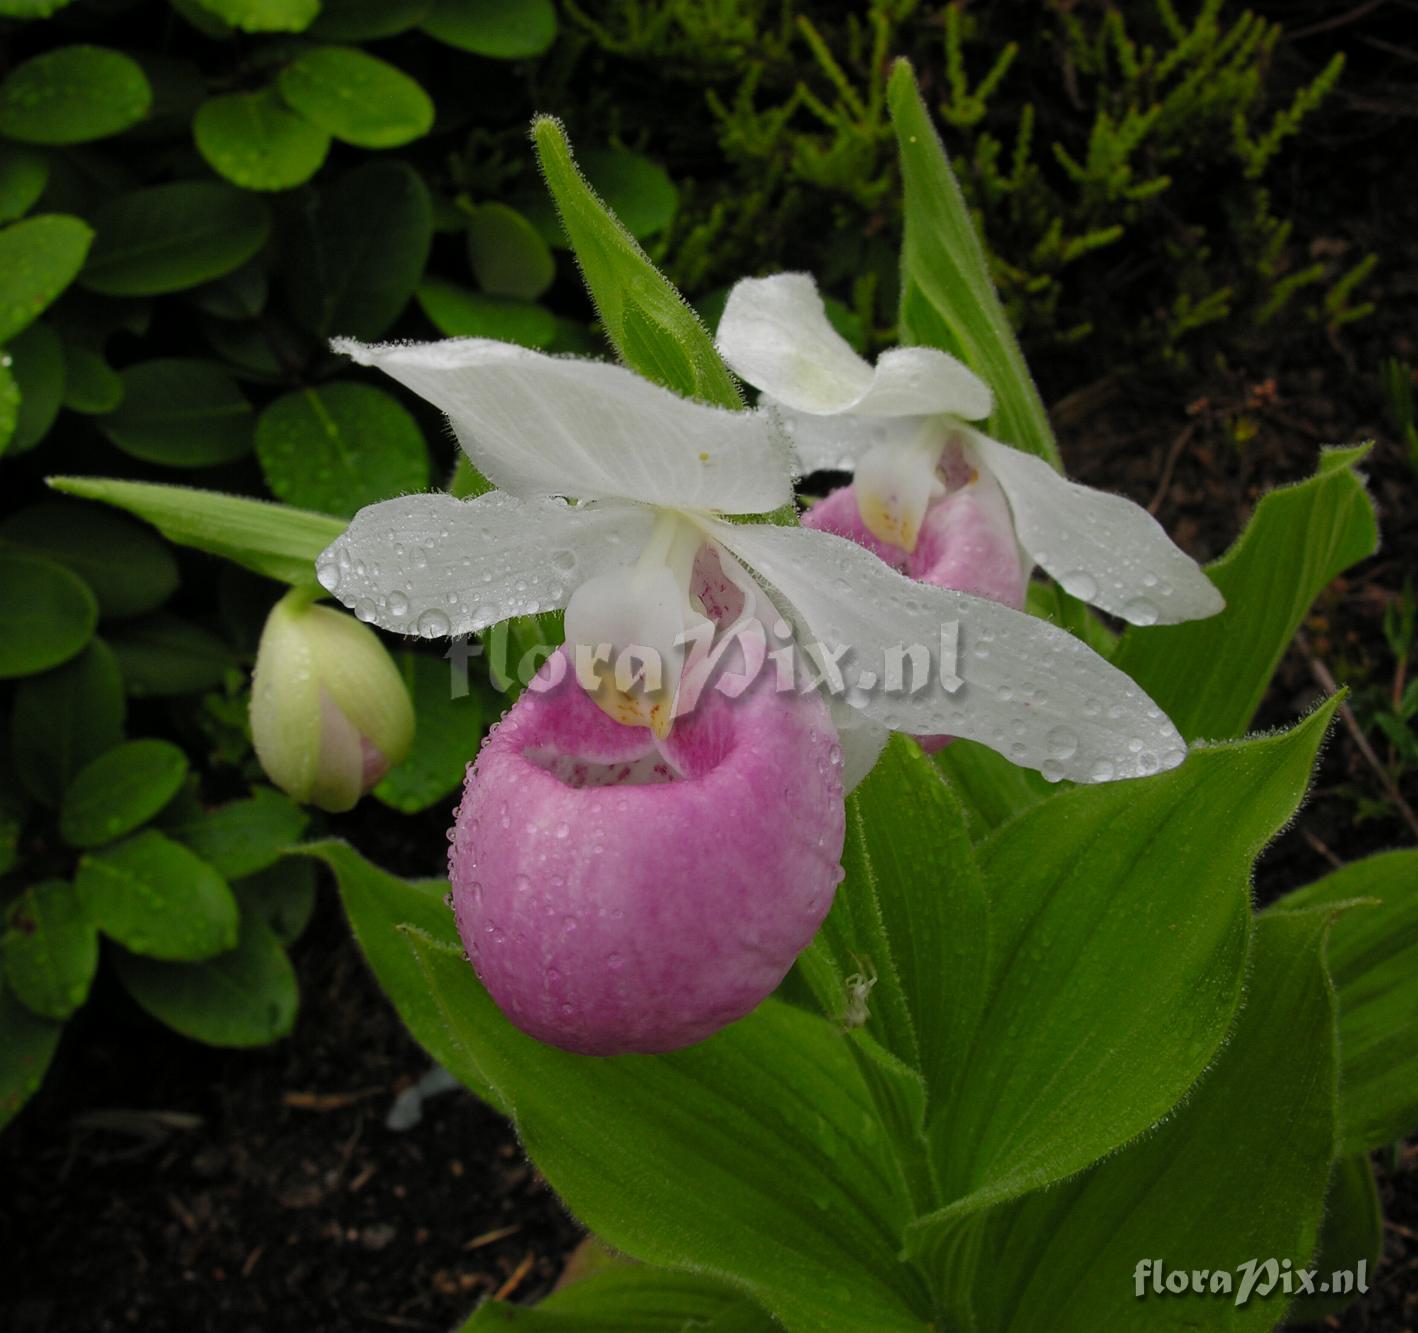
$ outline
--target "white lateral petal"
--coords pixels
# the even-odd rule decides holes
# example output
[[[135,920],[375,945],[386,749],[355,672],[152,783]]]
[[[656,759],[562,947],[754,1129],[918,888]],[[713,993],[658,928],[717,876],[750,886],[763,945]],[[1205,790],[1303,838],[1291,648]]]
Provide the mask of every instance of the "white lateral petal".
[[[987,417],[993,408],[989,388],[960,361],[937,349],[916,347],[894,349],[881,355],[874,370],[834,329],[811,276],[787,273],[766,278],[741,280],[731,291],[717,333],[718,348],[732,370],[774,399],[797,411],[821,415],[845,413],[883,417],[949,414],[971,421]]]
[[[812,276],[800,273],[781,273],[770,277],[740,280],[731,290],[717,329],[717,346],[726,363],[745,380],[796,410],[817,413],[835,413],[870,389],[874,371],[832,327]]]
[[[684,399],[622,367],[599,361],[554,357],[509,344],[477,338],[459,338],[430,343],[368,345],[338,338],[331,345],[365,365],[376,366],[445,412],[474,464],[496,485],[514,496],[567,495],[582,499],[622,498],[671,507],[700,508],[735,514],[769,512],[791,499],[792,453],[777,421],[767,411],[731,411]]]
[[[828,696],[828,706],[843,754],[842,778],[844,794],[850,794],[868,775],[880,756],[890,735],[890,730],[848,703],[844,698]]]
[[[798,461],[798,471],[802,475],[821,470],[854,471],[860,460],[872,449],[883,444],[908,444],[920,436],[924,423],[917,417],[896,417],[870,418],[852,415],[822,415],[796,411],[764,394],[759,402],[777,413]]]
[[[1174,545],[1160,524],[1146,510],[1123,497],[1070,482],[1041,459],[970,430],[968,438],[982,465],[996,477],[1009,502],[1019,543],[1030,556],[1074,596],[1137,625],[1172,624],[1214,615],[1224,609],[1224,599],[1196,562]]]
[[[1159,708],[1127,677],[1073,636],[1049,623],[987,600],[911,581],[856,544],[831,534],[799,528],[713,523],[714,535],[792,605],[811,642],[849,651],[839,660],[846,683],[862,685],[855,698],[867,716],[890,728],[916,734],[948,734],[980,741],[1022,766],[1038,769],[1050,778],[1094,782],[1144,775],[1175,766],[1185,757],[1185,742]],[[931,657],[930,680],[916,692],[882,690],[898,654],[916,644]],[[958,647],[953,666],[963,683],[949,693],[940,681],[952,624],[958,626]],[[909,665],[894,674],[915,681]],[[866,672],[875,679],[866,689]]]
[[[613,567],[632,563],[652,528],[654,513],[637,505],[610,502],[576,507],[550,498],[519,499],[496,490],[467,501],[445,494],[419,494],[392,499],[361,509],[344,532],[317,559],[317,575],[322,585],[361,618],[388,630],[432,638],[465,635],[516,615],[561,608],[579,583]]]

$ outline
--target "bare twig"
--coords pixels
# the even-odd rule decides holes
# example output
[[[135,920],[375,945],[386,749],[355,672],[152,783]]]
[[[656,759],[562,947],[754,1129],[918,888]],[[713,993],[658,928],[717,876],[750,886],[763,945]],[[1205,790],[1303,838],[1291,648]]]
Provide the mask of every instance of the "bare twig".
[[[1172,441],[1166,456],[1156,492],[1146,508],[1154,517],[1164,500],[1171,484],[1177,462],[1195,430],[1195,423],[1187,423]]]
[[[1303,28],[1295,29],[1284,34],[1284,39],[1289,42],[1348,25],[1359,20],[1384,5],[1388,0],[1365,0],[1365,2],[1342,14],[1332,16]]]
[[[530,1250],[513,1272],[494,1293],[493,1300],[504,1300],[518,1288],[531,1270],[534,1262],[534,1255]]]
[[[1374,751],[1348,704],[1341,703],[1338,711],[1343,722],[1360,754],[1376,775],[1386,795],[1414,835],[1418,840],[1418,818],[1403,796],[1397,785]],[[1336,694],[1340,688],[1325,664],[1314,655],[1303,631],[1296,634],[1297,644],[1308,660],[1312,675],[1324,690],[1330,694]]]

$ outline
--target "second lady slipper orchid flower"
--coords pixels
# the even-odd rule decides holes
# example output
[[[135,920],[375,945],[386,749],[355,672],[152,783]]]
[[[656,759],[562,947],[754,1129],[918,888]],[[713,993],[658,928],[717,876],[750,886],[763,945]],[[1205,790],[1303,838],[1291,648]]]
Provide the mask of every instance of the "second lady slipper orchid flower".
[[[1132,681],[1067,632],[1004,605],[912,581],[851,541],[826,532],[722,518],[773,511],[791,498],[791,459],[772,412],[730,411],[683,399],[619,366],[547,355],[489,340],[466,338],[426,344],[334,344],[363,364],[378,367],[443,410],[472,461],[498,489],[466,501],[444,494],[409,495],[366,507],[316,563],[320,582],[362,618],[390,629],[432,637],[470,634],[511,616],[565,607],[568,651],[581,681],[611,716],[668,735],[684,636],[702,630],[708,607],[691,599],[695,565],[709,553],[730,582],[751,599],[758,583],[784,619],[773,627],[780,638],[796,634],[807,678],[880,727],[974,738],[1052,779],[1100,781],[1146,774],[1181,763],[1186,747],[1172,724]],[[618,650],[658,650],[664,673],[605,679]],[[775,654],[775,679],[789,691],[802,679]]]
[[[730,293],[718,330],[718,346],[727,363],[781,412],[804,472],[839,468],[854,472],[854,482],[812,509],[809,524],[850,537],[915,578],[1022,607],[1031,562],[1040,565],[1070,594],[1137,625],[1168,624],[1214,615],[1223,608],[1223,598],[1194,561],[1175,546],[1152,516],[1127,499],[1070,482],[1040,458],[994,440],[968,423],[988,418],[994,405],[989,387],[957,359],[935,348],[903,347],[884,352],[873,368],[833,329],[811,276],[787,273],[739,282]]]

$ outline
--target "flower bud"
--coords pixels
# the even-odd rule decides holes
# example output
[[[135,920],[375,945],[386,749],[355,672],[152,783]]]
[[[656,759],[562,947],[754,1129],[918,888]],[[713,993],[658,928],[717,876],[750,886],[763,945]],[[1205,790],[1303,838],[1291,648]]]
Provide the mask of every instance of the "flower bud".
[[[254,674],[250,717],[253,741],[260,764],[273,782],[294,799],[333,812],[347,811],[393,766],[401,762],[410,747],[415,721],[412,704],[398,669],[374,633],[346,613],[310,603],[308,591],[296,589],[273,607],[262,633]]]

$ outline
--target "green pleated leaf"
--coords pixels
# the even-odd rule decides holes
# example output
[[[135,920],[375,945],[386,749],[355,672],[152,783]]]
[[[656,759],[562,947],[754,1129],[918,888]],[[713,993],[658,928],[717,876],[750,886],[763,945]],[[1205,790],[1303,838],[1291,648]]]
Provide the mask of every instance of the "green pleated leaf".
[[[404,762],[391,770],[373,791],[381,802],[405,813],[415,813],[442,801],[450,801],[463,782],[465,767],[476,756],[484,720],[483,694],[469,691],[466,676],[459,681],[447,661],[406,650],[396,656],[415,708],[417,724],[411,749]],[[454,688],[462,688],[463,694],[456,696]]]
[[[494,1301],[483,1304],[458,1333],[491,1333],[505,1329],[524,1329],[536,1333],[572,1333],[614,1329],[618,1333],[727,1333],[730,1327],[740,1333],[772,1333],[782,1327],[724,1283],[708,1277],[637,1266],[593,1274],[552,1293],[532,1308]]]
[[[232,886],[242,910],[259,916],[283,946],[288,947],[300,937],[312,916],[316,905],[316,868],[312,860],[296,857],[285,857],[263,870],[236,882]]]
[[[257,420],[256,451],[267,484],[278,498],[299,506],[351,518],[360,508],[395,494],[423,489],[429,483],[429,459],[422,433],[413,418],[392,396],[370,385],[342,381],[288,394],[269,405]]]
[[[53,879],[26,888],[6,909],[4,934],[0,941],[5,979],[15,996],[36,1015],[61,1021],[78,1008],[87,997],[98,964],[98,937],[95,929],[70,883]]]
[[[1227,738],[1242,734],[1248,726],[1283,655],[1316,595],[1338,574],[1374,552],[1378,536],[1373,504],[1354,468],[1368,449],[1324,450],[1315,477],[1264,495],[1243,535],[1225,555],[1207,567],[1207,573],[1227,601],[1220,615],[1179,625],[1127,629],[1112,660],[1158,703],[1186,738]]]
[[[533,301],[550,286],[555,276],[555,262],[547,244],[528,220],[516,210],[504,204],[494,202],[478,206],[470,212],[467,227],[469,260],[480,287],[490,295]]]
[[[562,126],[547,116],[534,122],[534,140],[542,170],[609,338],[626,365],[679,394],[734,409],[744,405],[739,390],[692,309],[646,256],[627,229],[603,204],[577,168]]]
[[[309,26],[320,12],[320,0],[197,0],[201,8],[216,16],[224,23],[245,32],[301,32]]]
[[[34,322],[9,344],[7,351],[11,359],[11,371],[21,395],[18,417],[7,452],[13,455],[31,449],[44,438],[53,424],[63,401],[65,365],[62,339],[46,324]]]
[[[12,550],[0,550],[0,588],[5,589],[0,601],[0,678],[32,675],[63,663],[81,651],[91,639],[98,619],[97,601],[85,583],[63,566],[47,559]]]
[[[38,1088],[57,1048],[63,1029],[63,1023],[39,1017],[19,1001],[0,972],[0,1032],[4,1032],[4,1040],[0,1042],[0,1129],[8,1124]]]
[[[220,687],[235,662],[233,651],[222,639],[198,625],[170,614],[160,613],[118,625],[106,636],[121,669],[127,694],[136,697],[171,697]]]
[[[44,155],[29,148],[11,144],[2,144],[0,148],[0,222],[10,222],[23,216],[41,197],[49,176],[48,161]]]
[[[397,35],[422,22],[432,10],[434,0],[322,0],[321,12],[309,29],[310,35],[337,42],[365,42]]]
[[[907,737],[894,736],[873,770],[848,799],[845,877],[824,927],[802,965],[829,1019],[845,1019],[849,1002],[847,978],[855,974],[876,979],[854,1021],[899,1060],[920,1074],[934,1101],[941,1101],[967,1055],[988,974],[989,924],[984,882],[967,837],[963,810],[930,761]],[[824,977],[820,963],[825,954],[832,964]]]
[[[315,559],[346,527],[338,518],[248,498],[167,485],[78,477],[50,477],[49,486],[67,494],[111,504],[153,524],[169,541],[213,553],[268,577],[296,585],[313,583]]]
[[[321,339],[334,335],[370,340],[382,335],[406,307],[422,276],[432,242],[433,223],[431,198],[421,176],[404,162],[369,162],[343,176],[335,185],[305,200],[287,252],[285,270],[291,314],[302,327]]]
[[[978,849],[989,888],[991,975],[969,1056],[956,1068],[951,1099],[934,1112],[930,1132],[947,1207],[934,1220],[949,1231],[952,1219],[1067,1177],[1143,1131],[1173,1108],[1215,1056],[1240,999],[1249,927],[1249,871],[1256,851],[1290,819],[1308,784],[1311,765],[1335,706],[1333,701],[1287,733],[1195,751],[1181,767],[1153,778],[1062,791],[1002,827]]]
[[[1073,1181],[997,1210],[982,1226],[976,1302],[980,1333],[1095,1333],[1099,1330],[1271,1330],[1292,1299],[1278,1283],[1268,1296],[1257,1290],[1241,1301],[1242,1265],[1254,1260],[1303,1269],[1315,1250],[1330,1164],[1334,1100],[1333,998],[1320,957],[1328,912],[1268,916],[1256,925],[1246,1000],[1226,1045],[1189,1101],[1150,1134]],[[1234,1290],[1216,1294],[1166,1294],[1165,1273],[1228,1272]],[[1148,1261],[1162,1264],[1162,1293],[1154,1289]]]
[[[183,1035],[219,1047],[243,1048],[269,1044],[292,1031],[298,1005],[298,989],[292,966],[278,939],[257,913],[243,912],[235,948],[202,962],[171,962],[120,951],[114,957],[115,969],[128,992],[148,1013]]]
[[[484,1100],[506,1115],[512,1109],[506,1099],[472,1067],[471,1061],[444,1022],[438,998],[431,992],[400,928],[408,924],[452,947],[457,943],[452,910],[445,901],[449,891],[446,878],[410,881],[393,876],[368,862],[345,843],[324,840],[297,849],[300,853],[323,861],[334,874],[345,911],[366,960],[412,1033],[439,1064],[457,1071],[458,1077]]]
[[[122,743],[107,750],[77,773],[65,793],[60,806],[60,830],[66,841],[73,847],[88,848],[107,844],[141,826],[160,811],[178,791],[189,767],[184,752],[169,742],[148,738]]]
[[[122,371],[123,398],[120,406],[97,423],[112,442],[124,452],[147,462],[176,467],[201,467],[218,465],[249,453],[254,443],[255,417],[250,404],[229,374],[211,362],[182,358],[164,358],[135,364]]]
[[[82,285],[101,293],[118,296],[157,295],[193,287],[219,277],[241,266],[266,244],[272,221],[268,205],[257,196],[229,185],[200,181],[186,181],[130,191],[103,205],[94,216],[96,239],[81,277]]]
[[[431,12],[422,25],[423,30],[441,42],[478,55],[501,59],[523,59],[540,55],[550,47],[557,33],[557,16],[551,0],[436,0]]]
[[[48,805],[57,806],[71,779],[82,767],[122,739],[126,705],[121,672],[113,653],[102,640],[95,639],[79,654],[58,668],[22,680],[16,687],[11,729],[15,768],[27,791]]]
[[[1332,1166],[1319,1245],[1310,1265],[1315,1272],[1315,1292],[1300,1296],[1289,1313],[1288,1323],[1316,1321],[1341,1311],[1369,1286],[1381,1260],[1383,1248],[1383,1227],[1380,1202],[1373,1171],[1366,1153],[1338,1158]]]
[[[435,107],[424,90],[413,80],[388,63],[350,46],[320,46],[306,50],[282,70],[277,81],[281,96],[304,118],[344,142],[372,150],[401,146],[427,134],[433,125]]]
[[[1339,905],[1361,899],[1366,901],[1341,915],[1331,931],[1327,960],[1339,999],[1341,1143],[1343,1152],[1356,1155],[1406,1137],[1418,1129],[1418,850],[1400,850],[1375,855],[1353,863],[1282,898],[1271,911]]]
[[[548,1180],[589,1229],[617,1249],[655,1265],[722,1273],[787,1326],[829,1333],[923,1330],[930,1311],[918,1276],[898,1260],[901,1231],[911,1208],[867,1089],[835,1024],[770,998],[748,1017],[693,1048],[660,1057],[580,1058],[533,1041],[512,1028],[480,986],[461,950],[411,929],[407,937],[460,1055],[451,1070],[485,1075],[510,1102],[522,1143]]]
[[[889,82],[888,99],[898,142],[903,181],[905,230],[901,264],[900,333],[903,342],[935,346],[960,358],[985,380],[995,394],[996,408],[986,427],[989,434],[1059,465],[1058,450],[1046,412],[994,287],[984,247],[907,61],[897,60]]]
[[[255,788],[251,796],[209,810],[195,803],[162,820],[162,831],[189,848],[229,880],[241,879],[267,869],[298,841],[308,822],[307,814],[280,792],[265,786]]]
[[[95,595],[102,618],[123,618],[153,611],[175,592],[179,582],[176,563],[169,548],[148,530],[120,516],[88,506],[62,501],[44,501],[26,507],[0,522],[0,551],[13,548],[38,554],[62,564],[81,577]]]
[[[249,93],[233,93],[211,98],[202,104],[192,122],[193,136],[199,151],[216,172],[242,188],[264,191],[282,191],[301,185],[319,170],[330,148],[330,134],[303,117],[290,112],[272,91],[265,90]]]
[[[228,884],[216,871],[183,846],[150,828],[115,846],[82,856],[75,885],[82,904],[101,931],[131,951],[156,959],[185,961],[210,958],[237,947],[238,909]]]
[[[0,230],[0,344],[7,343],[31,324],[73,281],[84,264],[94,233],[78,218],[57,214],[31,217]]]
[[[436,278],[429,278],[420,283],[416,294],[420,307],[442,334],[449,337],[474,336],[515,343],[532,348],[545,348],[556,334],[556,321],[550,311],[529,302],[479,293]]]
[[[152,102],[152,90],[140,66],[126,55],[97,46],[75,45],[44,52],[13,68],[0,84],[0,134],[23,142],[47,145],[70,145],[107,137],[125,130],[144,118]]]

